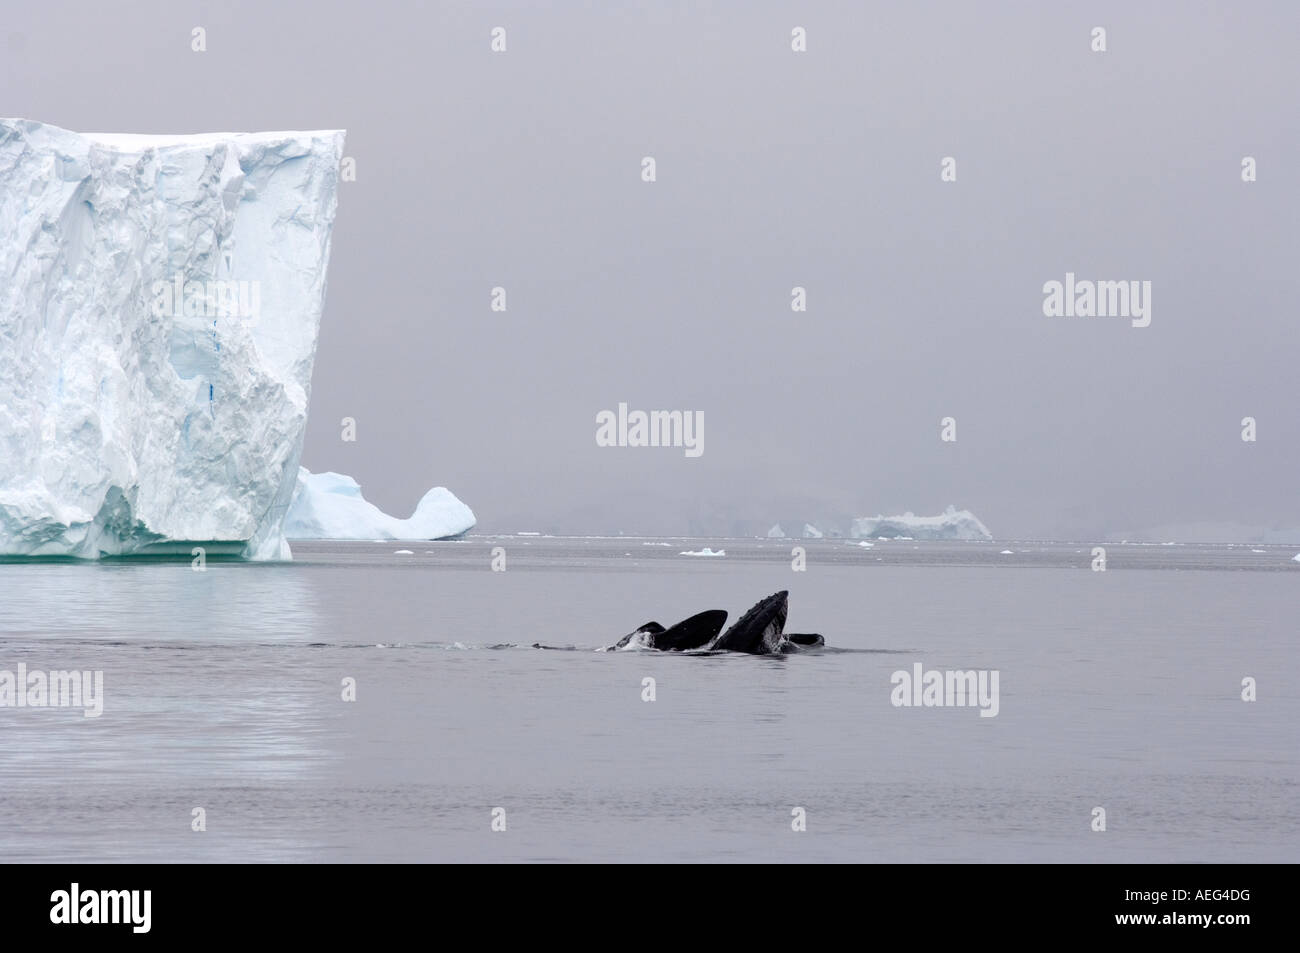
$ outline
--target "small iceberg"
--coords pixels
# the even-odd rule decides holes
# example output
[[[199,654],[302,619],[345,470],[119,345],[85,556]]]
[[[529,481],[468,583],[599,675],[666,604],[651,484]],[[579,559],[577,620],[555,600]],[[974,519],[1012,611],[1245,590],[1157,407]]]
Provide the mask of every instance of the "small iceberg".
[[[715,551],[708,547],[706,547],[698,551],[684,551],[679,553],[679,555],[688,556],[717,557],[726,556],[725,550],[719,550]]]
[[[352,477],[332,472],[314,474],[301,467],[285,521],[284,532],[288,539],[375,540],[424,540],[448,538],[462,535],[474,526],[476,521],[472,510],[444,487],[431,488],[419,502],[411,518],[401,519],[386,514],[363,498],[359,485]]]

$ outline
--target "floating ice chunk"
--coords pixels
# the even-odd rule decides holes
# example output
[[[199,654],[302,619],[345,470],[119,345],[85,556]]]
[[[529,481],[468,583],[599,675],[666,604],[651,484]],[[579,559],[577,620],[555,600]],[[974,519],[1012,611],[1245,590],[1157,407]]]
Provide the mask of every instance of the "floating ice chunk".
[[[713,551],[710,547],[706,547],[698,551],[684,551],[679,553],[679,555],[690,556],[717,557],[726,555],[725,550],[721,550]]]
[[[359,485],[351,477],[331,472],[315,474],[300,467],[298,480],[283,531],[289,539],[390,540],[438,539],[462,535],[476,524],[473,511],[444,487],[435,487],[426,493],[409,519],[400,519],[384,513],[363,498]]]

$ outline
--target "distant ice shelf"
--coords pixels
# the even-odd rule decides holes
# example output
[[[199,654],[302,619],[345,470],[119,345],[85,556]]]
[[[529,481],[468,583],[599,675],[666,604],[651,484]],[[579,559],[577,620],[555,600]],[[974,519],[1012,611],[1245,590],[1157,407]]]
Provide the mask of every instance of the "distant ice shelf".
[[[949,506],[942,514],[935,516],[916,516],[910,511],[901,515],[866,517],[849,520],[846,532],[844,518],[829,518],[803,524],[802,535],[805,539],[836,539],[842,537],[853,539],[941,540],[987,540],[992,538],[984,524],[969,511]],[[784,540],[787,536],[782,523],[776,523],[767,531],[767,538]]]
[[[281,526],[296,483],[311,389],[311,376],[323,304],[344,132],[338,131],[156,135],[80,134],[31,120],[0,118],[0,555],[97,557],[168,551],[187,553],[190,542],[256,559],[289,558]]]
[[[897,516],[881,516],[860,518],[853,521],[849,534],[852,538],[883,539],[940,540],[990,540],[992,536],[982,522],[967,510],[957,510],[950,505],[943,514],[931,517],[919,517],[910,512]]]
[[[422,540],[450,538],[462,535],[474,526],[476,521],[472,510],[444,487],[433,487],[422,497],[410,519],[402,519],[385,514],[362,496],[359,484],[349,476],[332,472],[314,473],[300,467],[296,486],[285,522],[284,533],[290,539],[381,540]]]

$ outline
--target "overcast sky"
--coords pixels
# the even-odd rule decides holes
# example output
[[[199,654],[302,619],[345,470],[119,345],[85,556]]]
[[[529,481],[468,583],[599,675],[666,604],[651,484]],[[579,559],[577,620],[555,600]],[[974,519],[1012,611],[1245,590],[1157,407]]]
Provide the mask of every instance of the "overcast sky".
[[[1300,3],[937,3],[479,3],[57,2],[7,5],[0,29],[0,112],[80,130],[155,133],[346,128],[358,181],[342,184],[303,464],[352,474],[375,504],[404,517],[430,485],[445,484],[475,509],[481,531],[721,533],[784,521],[969,507],[1000,537],[1208,536],[1207,523],[1297,528],[1300,196]],[[596,446],[596,413],[628,406],[704,412],[704,453]],[[1151,281],[1151,326],[1118,318],[1044,317],[1042,286],[1072,271],[1081,279]],[[792,287],[807,288],[808,312],[791,312]],[[506,287],[508,312],[489,309],[492,287]],[[957,419],[957,442],[940,441],[942,417]],[[1258,182],[1241,181],[1242,157],[1257,159]],[[942,157],[956,158],[957,182],[940,181]],[[807,29],[807,53],[790,50],[793,27]],[[356,443],[340,440],[342,417],[357,419]],[[1258,441],[1241,441],[1244,416],[1258,419]],[[1106,27],[1107,53],[1091,51],[1093,27]],[[657,182],[641,181],[642,157],[656,158]],[[506,53],[489,49],[494,26],[506,28]],[[207,52],[191,51],[193,27],[206,28]]]

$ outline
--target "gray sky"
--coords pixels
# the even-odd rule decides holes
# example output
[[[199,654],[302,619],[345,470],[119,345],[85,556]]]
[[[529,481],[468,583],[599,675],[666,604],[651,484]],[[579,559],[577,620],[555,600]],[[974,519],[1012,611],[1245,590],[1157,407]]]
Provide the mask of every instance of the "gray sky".
[[[7,5],[0,29],[0,111],[81,131],[164,132],[346,128],[358,181],[342,184],[303,464],[353,474],[373,503],[404,517],[430,485],[446,484],[477,511],[480,531],[720,533],[783,521],[970,507],[998,537],[1210,536],[1209,524],[1297,528],[1298,176],[1300,172],[1300,3],[1270,3],[648,3],[472,3],[58,2]],[[1122,318],[1045,318],[1042,285],[1070,271],[1085,279],[1152,281],[1152,325],[1138,329]],[[596,414],[623,401],[632,408],[704,411],[705,453],[595,446]],[[792,286],[808,288],[808,312],[790,311]],[[491,27],[506,27],[508,52],[489,51]],[[507,288],[509,311],[489,310],[490,288]],[[942,416],[957,418],[957,443],[939,441]],[[1092,27],[1107,28],[1108,53],[1090,51]],[[941,157],[957,158],[957,182],[940,182]],[[1258,442],[1241,441],[1241,418],[1258,418]],[[808,52],[790,51],[792,27],[808,30]],[[358,441],[340,441],[342,417],[357,418]],[[192,27],[207,29],[207,53],[190,51]],[[1240,181],[1245,155],[1257,158],[1259,181]],[[640,162],[654,155],[659,181],[641,182]]]

